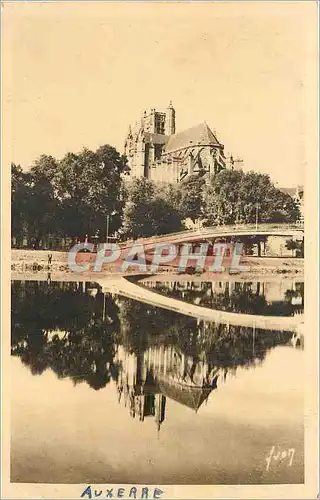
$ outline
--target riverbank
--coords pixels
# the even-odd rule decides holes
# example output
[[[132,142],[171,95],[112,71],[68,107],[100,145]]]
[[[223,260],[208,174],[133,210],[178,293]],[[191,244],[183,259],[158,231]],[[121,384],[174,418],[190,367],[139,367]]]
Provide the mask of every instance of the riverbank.
[[[19,250],[13,249],[11,253],[11,275],[12,279],[36,279],[41,280],[46,279],[55,280],[86,281],[95,281],[102,277],[112,277],[116,276],[137,274],[137,270],[133,267],[124,273],[119,270],[119,264],[104,264],[100,272],[93,272],[93,265],[96,255],[89,253],[78,254],[77,261],[79,265],[89,264],[88,271],[80,273],[73,272],[68,265],[68,253],[53,251],[49,253],[52,257],[50,265],[48,261],[49,252],[41,250]],[[175,269],[171,267],[160,267],[157,272],[158,275],[163,275],[166,279],[170,276],[175,277],[185,275],[192,276],[192,279],[216,279],[219,275],[219,279],[229,279],[246,280],[261,277],[267,278],[291,277],[303,278],[304,270],[304,260],[299,258],[277,257],[258,257],[246,256],[241,259],[240,265],[249,267],[248,271],[229,272],[227,259],[223,263],[226,269],[223,273],[204,272],[200,274],[196,273],[192,274],[185,273],[181,274]]]

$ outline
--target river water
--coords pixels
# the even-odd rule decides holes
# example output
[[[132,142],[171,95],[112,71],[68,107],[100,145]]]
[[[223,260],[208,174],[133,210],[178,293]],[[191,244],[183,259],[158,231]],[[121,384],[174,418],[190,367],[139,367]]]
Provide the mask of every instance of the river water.
[[[294,340],[292,332],[273,331],[205,322],[115,295],[107,294],[95,283],[66,282],[12,281],[11,390],[11,481],[16,482],[75,483],[199,484],[239,484],[302,483],[304,479],[303,431],[303,342]],[[229,311],[268,315],[287,315],[302,314],[304,301],[303,283],[282,281],[246,283],[185,281],[153,281],[147,278],[142,285],[172,297],[202,306]]]

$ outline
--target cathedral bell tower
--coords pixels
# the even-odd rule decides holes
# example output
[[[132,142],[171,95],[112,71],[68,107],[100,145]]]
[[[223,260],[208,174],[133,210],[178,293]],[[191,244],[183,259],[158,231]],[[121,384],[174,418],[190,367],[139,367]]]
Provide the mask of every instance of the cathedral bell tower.
[[[175,108],[174,110],[171,100],[166,111],[166,119],[165,134],[168,136],[175,134]]]

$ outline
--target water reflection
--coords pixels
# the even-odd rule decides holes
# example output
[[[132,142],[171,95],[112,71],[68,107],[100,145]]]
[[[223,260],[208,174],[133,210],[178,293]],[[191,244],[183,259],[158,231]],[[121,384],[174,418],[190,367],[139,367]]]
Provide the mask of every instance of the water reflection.
[[[11,348],[13,359],[13,397],[12,480],[19,482],[83,482],[85,478],[94,483],[131,482],[194,484],[303,481],[303,405],[300,400],[300,377],[301,351],[292,348],[292,332],[271,331],[206,322],[124,298],[103,293],[99,285],[92,283],[71,283],[16,281],[12,283],[12,325]],[[297,447],[297,459],[292,470],[284,466],[272,475],[265,476],[265,455],[274,443]],[[287,376],[277,379],[282,366],[286,366]],[[64,401],[51,402],[51,392]],[[75,417],[79,428],[80,442],[74,428]],[[26,369],[20,370],[16,363],[18,358]],[[278,352],[270,362],[270,351]],[[239,371],[243,386],[237,385]],[[139,459],[130,461],[138,453]],[[180,459],[186,457],[187,465]]]
[[[165,399],[154,398],[157,394],[177,400],[196,410],[221,380],[226,380],[227,374],[234,374],[237,367],[254,365],[263,361],[268,350],[278,345],[288,344],[292,338],[292,332],[266,331],[256,328],[249,328],[201,321],[172,312],[165,313],[160,309],[128,299],[103,294],[99,285],[87,283],[69,283],[21,282],[12,282],[12,355],[19,356],[22,362],[30,368],[32,374],[39,375],[49,368],[60,378],[70,377],[75,384],[85,382],[95,390],[105,387],[112,379],[117,383],[119,395],[129,405],[132,416],[154,414],[156,406],[164,413]]]
[[[119,401],[123,399],[132,417],[138,417],[142,422],[145,416],[153,415],[159,428],[165,417],[165,402],[167,397],[196,411],[205,403],[210,394],[214,390],[230,376],[235,376],[237,368],[242,366],[247,367],[262,363],[268,351],[278,345],[290,344],[293,337],[291,332],[272,331],[200,321],[173,313],[164,314],[161,310],[127,299],[118,299],[121,321],[121,345],[118,349],[117,358],[119,369],[118,387]]]
[[[303,312],[304,306],[304,282],[288,282],[281,280],[270,282],[203,281],[158,281],[154,279],[144,279],[141,284],[162,294],[197,305],[224,311],[242,313],[261,315],[284,316],[292,316]]]
[[[17,282],[12,283],[12,337],[11,344],[12,354],[20,357],[22,362],[29,367],[33,374],[41,374],[48,368],[52,369],[58,378],[71,377],[75,384],[85,381],[95,390],[103,387],[112,379],[117,380],[117,367],[114,361],[115,353],[114,337],[119,328],[118,308],[111,298],[103,295],[98,288],[93,295],[92,289],[80,283],[62,283],[52,282],[49,287],[46,282]]]
[[[192,356],[187,356],[178,349],[173,347],[153,346],[137,356],[120,347],[118,351],[118,357],[120,368],[117,386],[119,401],[123,400],[124,404],[129,407],[130,414],[133,418],[138,417],[140,421],[144,421],[145,417],[153,416],[159,430],[166,417],[166,397],[197,412],[200,407],[207,399],[212,390],[216,389],[220,370],[208,363],[204,354],[203,359],[197,359]],[[228,371],[224,370],[224,381]]]

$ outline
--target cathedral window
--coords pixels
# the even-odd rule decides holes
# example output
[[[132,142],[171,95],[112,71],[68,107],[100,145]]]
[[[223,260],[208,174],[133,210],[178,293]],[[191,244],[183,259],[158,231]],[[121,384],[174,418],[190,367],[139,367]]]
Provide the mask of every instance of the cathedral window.
[[[161,158],[162,150],[161,145],[155,145],[154,148],[154,154],[155,160],[159,160]]]
[[[155,115],[155,133],[163,135],[165,132],[165,115],[159,113]]]

